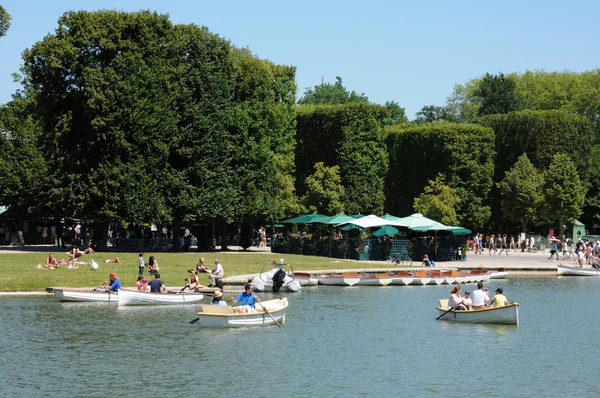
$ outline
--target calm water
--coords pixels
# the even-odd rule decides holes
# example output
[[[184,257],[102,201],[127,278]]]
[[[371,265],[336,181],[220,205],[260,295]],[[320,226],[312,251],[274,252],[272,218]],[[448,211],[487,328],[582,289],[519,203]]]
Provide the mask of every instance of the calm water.
[[[521,327],[469,325],[435,321],[437,299],[448,296],[449,287],[354,287],[350,288],[324,287],[307,288],[300,294],[288,295],[291,305],[284,328],[273,327],[223,331],[202,329],[187,322],[196,317],[194,307],[163,307],[121,308],[107,304],[60,303],[52,297],[0,298],[0,345],[3,359],[0,363],[0,396],[162,396],[298,396],[302,397],[381,396],[600,396],[599,278],[534,278],[514,278],[488,283],[489,290],[502,285],[509,300],[519,301]]]

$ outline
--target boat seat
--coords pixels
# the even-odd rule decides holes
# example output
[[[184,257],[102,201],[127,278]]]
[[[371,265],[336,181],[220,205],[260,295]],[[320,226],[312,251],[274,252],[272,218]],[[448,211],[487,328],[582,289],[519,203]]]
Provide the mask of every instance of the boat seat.
[[[354,278],[358,278],[359,277],[358,273],[354,272],[344,272],[340,275],[342,275],[342,277]]]
[[[381,279],[390,278],[390,275],[386,273],[379,273],[381,274],[377,274],[374,276],[378,279]]]
[[[442,308],[447,308],[448,306],[448,301],[450,300],[446,299],[440,299],[438,300],[439,302],[439,307]]]
[[[222,306],[207,304],[203,304],[202,307],[202,312],[204,313],[219,314],[233,314],[234,312],[232,307],[228,306]]]

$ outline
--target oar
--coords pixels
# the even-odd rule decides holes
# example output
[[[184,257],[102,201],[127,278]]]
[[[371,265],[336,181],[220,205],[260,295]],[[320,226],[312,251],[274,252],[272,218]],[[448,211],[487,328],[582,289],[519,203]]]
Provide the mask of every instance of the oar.
[[[280,327],[281,327],[281,325],[270,313],[262,304],[263,303],[259,302],[257,303],[261,306],[265,313],[267,313],[276,324]]]
[[[200,317],[199,317],[197,318],[196,318],[189,322],[190,324],[194,324],[199,321]]]
[[[462,301],[456,305],[445,312],[441,315],[436,318],[436,320],[438,320],[444,316],[448,313],[454,311],[459,305],[463,304],[464,300]]]

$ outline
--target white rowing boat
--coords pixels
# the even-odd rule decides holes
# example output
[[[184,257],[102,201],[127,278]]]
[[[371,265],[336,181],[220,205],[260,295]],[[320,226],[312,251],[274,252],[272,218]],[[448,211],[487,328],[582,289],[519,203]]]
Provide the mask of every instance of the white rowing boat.
[[[359,274],[359,280],[358,285],[365,286],[386,286],[391,283],[393,279],[389,274],[385,273],[379,274]]]
[[[256,313],[233,313],[233,307],[225,306],[219,306],[207,304],[202,304],[202,312],[198,312],[198,325],[203,327],[212,328],[246,327],[259,326],[266,326],[276,324],[275,320],[281,324],[285,323],[285,317],[286,311],[289,306],[287,298],[281,298],[272,300],[264,301],[256,305]],[[267,309],[268,313],[261,308],[261,305]]]
[[[109,302],[118,303],[118,294],[110,292],[101,292],[85,290],[67,289],[54,289],[54,293],[57,298],[62,302]]]
[[[600,276],[600,270],[593,268],[572,267],[561,265],[557,265],[557,275],[562,276]]]
[[[437,309],[440,316],[446,314],[439,319],[441,320],[470,323],[489,324],[497,324],[514,325],[519,326],[519,321],[518,314],[519,304],[515,303],[500,307],[492,307],[467,311],[453,311],[447,312],[448,299],[439,300],[440,305]]]
[[[198,303],[205,297],[201,294],[197,293],[191,293],[171,292],[163,293],[141,292],[120,289],[118,296],[118,301],[120,306],[131,305],[177,305]]]
[[[298,281],[301,286],[314,286],[318,285],[318,278],[309,273],[298,272],[294,272],[293,277]]]

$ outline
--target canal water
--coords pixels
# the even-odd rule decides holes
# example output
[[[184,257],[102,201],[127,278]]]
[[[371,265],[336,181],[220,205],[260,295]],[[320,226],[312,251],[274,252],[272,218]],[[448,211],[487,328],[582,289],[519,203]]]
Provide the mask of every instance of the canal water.
[[[436,301],[449,295],[450,286],[402,287],[308,287],[298,294],[287,294],[290,304],[285,325],[241,330],[208,330],[189,324],[199,307],[121,307],[111,304],[60,303],[52,297],[16,297],[0,299],[0,396],[84,396],[88,397],[125,396],[205,397],[264,396],[322,397],[371,396],[441,396],[446,397],[495,396],[600,397],[600,329],[599,300],[600,278],[560,277],[529,277],[493,281],[486,284],[490,291],[501,286],[509,300],[520,302],[520,327],[459,324],[437,321]],[[473,290],[474,285],[466,285],[462,290]],[[264,300],[274,296],[263,293]]]

